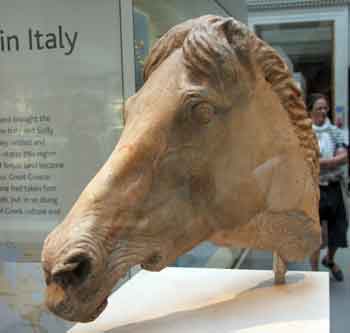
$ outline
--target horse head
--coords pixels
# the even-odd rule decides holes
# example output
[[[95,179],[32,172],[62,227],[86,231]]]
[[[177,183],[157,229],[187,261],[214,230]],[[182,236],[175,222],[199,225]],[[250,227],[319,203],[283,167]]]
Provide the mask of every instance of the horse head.
[[[276,250],[286,259],[308,255],[318,246],[319,238],[317,207],[317,148],[299,91],[292,81],[284,63],[273,50],[261,41],[242,24],[231,18],[205,16],[184,23],[173,28],[155,44],[145,65],[145,84],[139,92],[127,100],[124,109],[125,128],[115,149],[101,169],[86,187],[62,223],[51,232],[44,244],[42,259],[47,284],[46,303],[51,311],[68,320],[85,322],[93,320],[101,313],[114,286],[133,265],[141,264],[145,269],[158,271],[203,240],[210,239],[220,244],[241,244]]]

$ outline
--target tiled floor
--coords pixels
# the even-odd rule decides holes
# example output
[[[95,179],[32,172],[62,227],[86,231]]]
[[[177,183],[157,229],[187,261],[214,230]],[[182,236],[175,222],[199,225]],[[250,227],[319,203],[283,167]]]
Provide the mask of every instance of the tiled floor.
[[[350,305],[350,249],[342,249],[337,253],[336,260],[343,270],[345,278],[343,282],[337,282],[330,277],[330,311],[331,333],[350,333],[350,317],[349,313]],[[259,251],[251,251],[243,263],[240,268],[245,269],[272,269],[272,257],[271,253]],[[302,263],[295,263],[289,264],[288,269],[291,270],[298,270],[302,271],[310,269],[309,263],[306,261]],[[320,266],[320,270],[327,271],[325,268]]]

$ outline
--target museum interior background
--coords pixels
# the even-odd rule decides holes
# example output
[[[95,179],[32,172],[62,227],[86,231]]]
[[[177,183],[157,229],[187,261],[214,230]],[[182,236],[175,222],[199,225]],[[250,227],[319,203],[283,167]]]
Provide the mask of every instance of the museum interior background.
[[[312,92],[320,91],[328,95],[332,103],[332,116],[342,127],[348,139],[348,102],[349,34],[349,1],[296,1],[170,0],[106,0],[101,3],[93,0],[75,0],[68,2],[56,0],[1,0],[0,61],[0,196],[0,332],[64,332],[72,325],[49,314],[42,305],[44,283],[40,263],[40,252],[45,236],[64,216],[85,185],[96,172],[112,151],[123,128],[122,106],[125,99],[142,86],[142,69],[144,60],[155,41],[172,26],[192,17],[208,14],[234,17],[246,23],[262,38],[278,50],[289,66],[306,97]],[[173,265],[181,267],[256,268],[270,269],[272,265],[271,255],[243,249],[218,248],[207,241],[180,258]],[[350,271],[343,287],[331,292],[349,295],[350,288]],[[344,251],[342,261],[349,267],[350,255]],[[290,269],[309,269],[305,263]],[[337,326],[333,332],[342,332],[342,326]]]

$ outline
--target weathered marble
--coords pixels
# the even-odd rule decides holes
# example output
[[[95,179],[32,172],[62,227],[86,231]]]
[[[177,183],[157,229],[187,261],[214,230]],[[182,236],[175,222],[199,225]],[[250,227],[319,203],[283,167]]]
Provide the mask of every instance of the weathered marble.
[[[284,263],[289,260],[298,260],[310,255],[320,244],[320,230],[318,218],[318,149],[299,89],[293,81],[286,65],[274,50],[248,30],[243,24],[231,18],[204,16],[174,27],[155,44],[145,64],[145,83],[142,89],[127,101],[124,109],[125,127],[117,146],[105,164],[84,190],[65,219],[47,238],[43,249],[42,260],[47,283],[46,304],[51,311],[67,320],[84,322],[94,320],[104,309],[113,286],[133,265],[140,264],[147,270],[160,270],[200,242],[207,239],[222,245],[267,249],[278,253],[276,282],[283,282],[285,270]]]

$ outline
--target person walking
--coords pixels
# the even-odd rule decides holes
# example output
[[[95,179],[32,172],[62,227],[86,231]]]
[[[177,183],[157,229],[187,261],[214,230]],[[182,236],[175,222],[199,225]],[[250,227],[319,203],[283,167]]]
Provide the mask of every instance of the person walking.
[[[341,268],[335,263],[335,257],[337,250],[348,246],[347,237],[348,224],[341,186],[341,181],[343,174],[343,166],[347,161],[347,149],[345,144],[343,132],[331,123],[328,117],[329,107],[328,98],[322,94],[314,94],[310,96],[309,110],[313,124],[313,128],[316,134],[319,143],[320,153],[320,198],[319,211],[321,224],[327,220],[327,245],[328,249],[327,253],[322,259],[321,263],[328,268],[336,281],[343,281],[344,277]],[[320,248],[312,256],[310,260],[312,270],[317,271],[319,262],[320,252]]]

